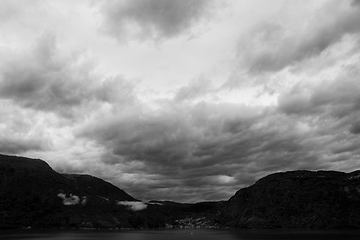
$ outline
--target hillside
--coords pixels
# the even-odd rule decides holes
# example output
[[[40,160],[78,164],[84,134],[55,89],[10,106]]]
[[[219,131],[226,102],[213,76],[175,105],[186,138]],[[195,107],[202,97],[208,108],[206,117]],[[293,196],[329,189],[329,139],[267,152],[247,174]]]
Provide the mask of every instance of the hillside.
[[[222,226],[240,228],[311,228],[318,229],[341,228],[360,228],[360,171],[349,173],[330,171],[292,171],[272,174],[259,180],[253,185],[238,191],[234,196],[229,199],[221,210],[221,215],[218,219]]]
[[[42,160],[11,156],[0,155],[0,228],[15,228],[31,226],[37,228],[67,228],[71,227],[78,228],[125,228],[148,227],[161,227],[165,226],[165,222],[170,221],[166,211],[158,211],[156,206],[148,206],[140,202],[122,190],[113,185],[98,178],[87,175],[64,174],[60,174],[51,169],[49,165]],[[135,211],[131,208],[133,204],[147,207],[144,211]]]
[[[236,194],[227,201],[215,202],[203,202],[192,204],[167,201],[152,201],[144,203],[136,199],[114,185],[93,176],[72,174],[61,174],[56,172],[44,161],[37,159],[0,155],[0,229],[29,227],[36,228],[148,228],[181,227],[271,228],[308,228],[319,229],[342,228],[360,228],[360,171],[349,173],[330,171],[297,171],[274,173],[258,180],[255,184],[239,190]]]

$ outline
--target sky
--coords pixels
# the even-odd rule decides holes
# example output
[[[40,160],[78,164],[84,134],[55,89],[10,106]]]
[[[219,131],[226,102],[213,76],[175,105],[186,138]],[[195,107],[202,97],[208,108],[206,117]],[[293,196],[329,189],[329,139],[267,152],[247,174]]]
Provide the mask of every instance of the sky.
[[[0,153],[43,159],[58,172],[90,174],[108,181],[140,200],[167,200],[187,202],[226,200],[238,190],[273,172],[304,169],[311,170],[333,170],[350,172],[360,168],[360,1],[317,0],[312,1],[292,0],[81,0],[74,1],[65,0],[1,0],[0,6]]]

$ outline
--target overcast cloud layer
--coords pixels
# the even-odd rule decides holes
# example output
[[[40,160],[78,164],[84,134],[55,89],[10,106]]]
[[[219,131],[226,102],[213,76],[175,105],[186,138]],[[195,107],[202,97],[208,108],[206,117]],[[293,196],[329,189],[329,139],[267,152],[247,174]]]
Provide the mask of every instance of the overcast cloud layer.
[[[91,174],[111,182],[141,200],[170,200],[191,202],[228,199],[239,189],[272,172],[302,169],[354,171],[360,168],[360,1],[263,1],[143,0],[103,1],[32,1],[9,1],[0,1],[0,148],[0,152],[44,159],[56,170],[62,172]]]
[[[145,40],[149,39],[154,40],[160,40],[164,38],[171,38],[176,37],[182,34],[188,34],[189,30],[191,30],[194,24],[206,17],[210,9],[211,0],[174,0],[170,1],[164,0],[142,0],[130,1],[132,0],[119,1],[113,0],[115,1],[109,1],[103,6],[102,13],[105,19],[103,26],[104,31],[121,41],[125,39],[129,41],[132,37],[136,40]]]

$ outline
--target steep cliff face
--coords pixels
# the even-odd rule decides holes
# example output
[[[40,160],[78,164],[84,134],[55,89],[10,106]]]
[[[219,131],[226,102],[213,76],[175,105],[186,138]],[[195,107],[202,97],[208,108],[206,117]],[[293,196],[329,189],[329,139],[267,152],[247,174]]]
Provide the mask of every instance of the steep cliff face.
[[[331,171],[292,171],[272,174],[257,181],[254,185],[240,190],[224,204],[219,220],[223,226],[246,228],[360,228],[360,171],[350,173],[346,173]]]

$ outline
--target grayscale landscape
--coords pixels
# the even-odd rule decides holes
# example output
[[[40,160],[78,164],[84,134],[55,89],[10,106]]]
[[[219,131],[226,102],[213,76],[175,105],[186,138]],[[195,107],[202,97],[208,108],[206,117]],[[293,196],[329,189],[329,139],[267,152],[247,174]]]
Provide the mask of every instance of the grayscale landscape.
[[[360,225],[360,0],[315,0],[311,1],[289,0],[56,0],[2,0],[0,4],[0,237],[6,239],[168,239],[359,239]]]

